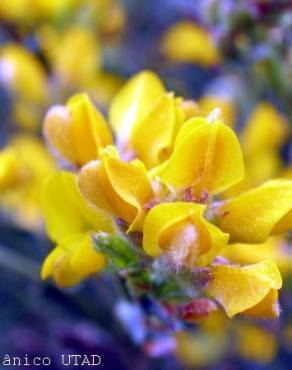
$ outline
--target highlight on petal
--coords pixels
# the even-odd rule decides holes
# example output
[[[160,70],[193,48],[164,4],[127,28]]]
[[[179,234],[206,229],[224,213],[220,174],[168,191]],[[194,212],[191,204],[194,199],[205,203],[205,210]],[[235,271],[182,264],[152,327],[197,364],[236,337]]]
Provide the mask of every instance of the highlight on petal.
[[[137,122],[133,127],[130,138],[130,146],[139,159],[143,161],[148,168],[151,168],[158,165],[169,157],[173,148],[174,141],[179,128],[183,121],[183,110],[179,107],[173,94],[164,94],[154,105],[152,109],[145,115],[143,119],[137,121]]]
[[[239,143],[235,133],[227,126],[217,120],[210,123],[205,118],[193,118],[183,125],[176,139],[174,150],[167,164],[161,174],[161,181],[172,188],[176,190],[182,189],[191,186],[194,196],[200,198],[202,193],[208,193],[208,195],[216,194],[237,183],[243,178],[244,172],[243,159]]]
[[[86,94],[76,94],[68,100],[66,106],[53,106],[47,113],[44,123],[44,132],[45,136],[51,145],[64,157],[69,161],[77,165],[82,165],[92,160],[97,159],[100,148],[112,143],[112,136],[102,115],[94,106]]]
[[[213,41],[210,34],[208,32],[198,25],[189,21],[180,21],[169,28],[163,38],[161,47],[164,54],[167,58],[173,61],[195,63],[208,67],[215,65],[220,61],[220,54]]]
[[[262,243],[271,235],[288,231],[292,226],[292,180],[279,179],[269,181],[261,186],[246,192],[229,201],[218,210],[221,216],[220,227],[223,231],[230,233],[232,242],[255,243]]]
[[[177,202],[175,203],[166,203],[157,205],[151,209],[144,220],[143,235],[143,247],[146,253],[153,257],[157,257],[163,253],[168,255],[176,267],[186,264],[190,266],[197,265],[206,265],[212,261],[219,253],[222,248],[227,244],[229,238],[228,234],[223,233],[216,227],[205,220],[203,216],[206,206],[192,203]]]
[[[138,160],[129,163],[125,162],[118,158],[117,153],[113,150],[114,148],[108,147],[103,152],[99,162],[91,162],[80,171],[79,178],[79,184],[81,191],[87,199],[93,203],[98,208],[110,208],[115,215],[130,224],[128,231],[134,231],[141,228],[143,219],[145,215],[144,205],[150,201],[153,197],[153,191],[151,185],[145,166]]]
[[[166,91],[161,81],[157,75],[150,71],[143,71],[133,76],[121,89],[113,99],[109,111],[109,120],[116,135],[118,135],[118,139],[121,143],[129,139],[133,125],[139,120],[142,120]]]
[[[275,318],[279,316],[279,310],[277,300],[277,291],[282,287],[282,279],[278,268],[271,258],[253,265],[244,266],[228,265],[215,265],[211,266],[212,279],[206,289],[207,293],[219,302],[223,307],[228,317],[232,318],[235,314],[243,313],[247,315],[268,318]]]

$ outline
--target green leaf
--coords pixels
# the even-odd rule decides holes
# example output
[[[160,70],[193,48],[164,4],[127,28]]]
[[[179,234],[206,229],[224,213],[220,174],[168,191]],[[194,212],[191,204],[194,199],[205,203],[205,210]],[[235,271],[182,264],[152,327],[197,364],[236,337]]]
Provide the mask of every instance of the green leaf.
[[[117,270],[123,269],[127,269],[136,268],[140,267],[140,260],[139,251],[129,242],[127,240],[115,235],[110,235],[103,232],[98,232],[100,233],[94,235],[93,239],[94,243],[94,247],[96,251],[102,253],[112,264]]]

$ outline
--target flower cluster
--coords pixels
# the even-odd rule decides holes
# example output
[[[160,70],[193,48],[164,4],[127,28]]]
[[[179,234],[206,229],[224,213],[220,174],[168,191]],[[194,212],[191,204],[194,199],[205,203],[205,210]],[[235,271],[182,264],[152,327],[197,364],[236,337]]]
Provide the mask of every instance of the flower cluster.
[[[108,123],[86,94],[76,94],[64,105],[54,106],[49,109],[44,122],[44,134],[52,150],[67,163],[71,171],[60,171],[50,177],[43,187],[41,201],[49,236],[57,244],[44,262],[42,273],[44,279],[52,276],[59,286],[70,286],[80,282],[84,277],[105,269],[125,280],[131,294],[148,294],[167,304],[174,304],[173,312],[187,320],[206,315],[216,307],[212,300],[220,304],[230,318],[239,313],[255,317],[275,318],[279,316],[278,292],[282,284],[281,276],[274,259],[265,259],[250,265],[236,265],[222,257],[236,242],[255,250],[271,236],[288,231],[292,225],[292,181],[287,179],[271,180],[231,198],[226,198],[226,191],[240,182],[245,178],[243,154],[236,134],[221,117],[218,108],[205,117],[199,102],[187,101],[166,89],[158,76],[149,71],[143,71],[131,78],[114,97],[108,110]]]

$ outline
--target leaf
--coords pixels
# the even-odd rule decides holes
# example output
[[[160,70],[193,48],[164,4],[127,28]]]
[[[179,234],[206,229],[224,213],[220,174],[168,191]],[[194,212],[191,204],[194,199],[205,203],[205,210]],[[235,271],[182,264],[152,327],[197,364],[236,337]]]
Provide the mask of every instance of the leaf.
[[[98,232],[100,233],[95,234],[93,238],[94,242],[94,246],[95,250],[103,254],[108,260],[112,262],[112,265],[118,269],[125,269],[136,268],[140,267],[140,260],[138,250],[131,245],[128,241],[120,237],[107,234],[103,232]]]

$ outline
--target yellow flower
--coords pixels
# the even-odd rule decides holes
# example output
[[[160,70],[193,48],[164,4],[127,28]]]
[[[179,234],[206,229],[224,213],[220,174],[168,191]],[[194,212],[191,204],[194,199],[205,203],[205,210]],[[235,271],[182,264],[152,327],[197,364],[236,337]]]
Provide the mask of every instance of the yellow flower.
[[[200,98],[198,102],[199,109],[202,116],[207,117],[215,109],[219,108],[221,112],[221,117],[223,122],[228,126],[233,127],[236,121],[236,111],[235,106],[232,102],[230,98],[227,98],[209,94]]]
[[[0,3],[0,17],[6,20],[17,22],[23,21],[29,14],[28,1],[30,0],[16,0],[12,1],[8,0],[2,0]]]
[[[222,230],[229,233],[233,242],[254,243],[263,243],[269,236],[284,232],[290,229],[292,225],[292,180],[279,179],[269,181],[261,186],[246,192],[233,199],[228,201],[218,209],[221,216],[220,227]]]
[[[289,247],[283,238],[279,237],[269,237],[264,243],[260,244],[254,244],[236,243],[228,245],[220,254],[223,257],[227,259],[230,263],[235,264],[250,264],[257,263],[265,259],[273,259],[277,264],[280,270],[282,275],[286,274],[289,271],[291,271],[292,263],[291,254],[290,256]]]
[[[192,194],[198,202],[204,193],[208,196],[216,194],[237,183],[243,178],[244,171],[242,155],[239,143],[235,133],[220,121],[216,120],[210,123],[204,118],[193,118],[183,125],[176,139],[174,150],[168,162],[162,170],[160,176],[162,182],[176,191],[190,187],[192,188]]]
[[[32,14],[33,14],[35,18],[54,18],[59,16],[71,10],[72,10],[74,3],[76,3],[76,0],[27,0]]]
[[[230,189],[224,194],[227,198],[241,193],[240,192],[248,190],[263,183],[263,182],[278,176],[281,174],[281,170],[283,166],[280,150],[288,136],[287,123],[284,117],[270,104],[265,102],[261,102],[256,107],[242,130],[240,137],[242,144],[246,173],[245,178],[241,182]]]
[[[12,187],[17,184],[20,179],[21,170],[20,169],[20,164],[19,159],[15,150],[9,147],[0,151],[0,191],[2,192]]]
[[[14,1],[6,0],[1,0],[0,5],[0,17],[13,22],[18,22],[22,24],[29,24],[31,27],[31,22],[36,20],[56,17],[62,15],[66,10],[70,10],[76,1],[77,0],[12,0]]]
[[[170,156],[177,133],[184,120],[184,114],[181,105],[181,99],[175,98],[173,94],[167,93],[158,77],[152,72],[144,71],[135,76],[123,86],[114,98],[109,110],[109,120],[116,136],[116,145],[120,150],[122,158],[137,158],[143,161],[148,169],[158,165]],[[102,115],[95,109],[85,94],[78,94],[69,100],[65,107],[55,106],[50,109],[44,123],[44,132],[50,144],[63,156],[69,161],[79,166],[98,158],[99,149],[113,143],[111,134]]]
[[[262,317],[272,319],[279,317],[278,292],[282,285],[282,281],[280,273],[276,264],[271,260],[265,260],[256,264],[247,266],[225,265],[217,265],[211,266],[212,279],[206,289],[207,293],[218,301],[223,307],[228,317],[232,318],[235,314],[243,313],[248,316],[257,317]]]
[[[206,209],[206,206],[192,203],[176,202],[174,203],[168,203],[160,204],[151,209],[145,218],[143,232],[143,248],[151,256],[156,257],[163,253],[167,255],[170,259],[172,264],[178,268],[183,265],[193,266],[196,265],[206,265],[212,261],[219,253],[222,248],[228,243],[229,236],[203,218],[203,213]]]
[[[180,360],[185,365],[190,368],[204,368],[211,365],[218,363],[227,349],[227,337],[223,330],[215,335],[212,333],[208,333],[201,331],[198,330],[194,331],[179,331],[175,334],[176,342],[176,354]]]
[[[169,157],[171,153],[176,135],[184,120],[184,114],[181,105],[181,99],[177,98],[171,93],[167,93],[161,81],[153,72],[147,71],[142,71],[130,79],[121,89],[113,99],[109,109],[109,121],[116,136],[116,145],[124,158],[135,157],[143,161],[147,168],[151,168],[159,164]]]
[[[196,63],[205,67],[209,67],[217,64],[220,60],[220,54],[213,41],[209,33],[197,24],[187,21],[180,21],[169,28],[163,38],[161,47],[164,54],[170,60],[179,62]]]
[[[126,22],[126,12],[124,8],[121,0],[90,0],[86,2],[88,2],[91,7],[92,11],[97,19],[98,26],[103,37],[107,40],[113,36],[119,36],[121,35]]]
[[[129,146],[134,152],[145,164],[149,168],[155,167],[167,159],[168,159],[173,149],[173,145],[179,128],[183,122],[183,113],[173,95],[169,94],[164,94],[158,101],[146,116],[142,119],[137,121],[132,130],[130,137]]]
[[[80,166],[90,161],[98,158],[99,149],[107,145],[112,143],[112,136],[102,115],[94,106],[86,94],[77,94],[69,99],[65,106],[53,106],[48,112],[44,122],[44,134],[51,145],[66,159],[77,166]]]
[[[91,78],[84,87],[93,100],[97,102],[99,106],[103,107],[107,107],[112,99],[118,92],[121,88],[124,83],[124,81],[121,76],[114,74],[100,71],[96,76]]]
[[[98,112],[85,94],[79,94],[69,100],[66,106],[54,106],[46,117],[44,130],[50,144],[78,169],[82,166],[78,175],[78,186],[75,176],[64,173],[51,182],[45,197],[45,213],[50,236],[55,240],[57,246],[47,259],[43,269],[43,278],[52,275],[58,284],[66,286],[77,283],[85,276],[102,268],[104,264],[104,258],[93,251],[89,234],[100,231],[115,232],[113,222],[128,234],[134,232],[143,237],[143,247],[146,253],[154,258],[161,256],[178,271],[181,267],[209,266],[213,277],[206,291],[223,306],[229,318],[241,312],[246,315],[273,318],[278,315],[277,296],[282,282],[277,266],[269,259],[251,266],[210,265],[227,245],[228,241],[244,243],[263,243],[271,235],[285,231],[291,227],[292,182],[288,180],[274,180],[228,201],[220,201],[220,194],[244,180],[243,155],[235,132],[216,117],[216,110],[211,112],[206,118],[197,116],[198,111],[195,103],[186,101],[167,92],[159,78],[151,71],[143,71],[131,79],[114,98],[109,109],[109,121],[116,137],[114,146],[112,136],[102,115]],[[87,210],[95,214],[88,221]],[[75,206],[83,200],[83,206]],[[87,212],[80,211],[86,206]]]
[[[46,73],[42,65],[34,55],[26,49],[18,44],[10,43],[4,46],[0,51],[0,79],[5,86],[10,90],[15,100],[13,107],[13,121],[18,125],[27,129],[36,129],[39,125],[40,117],[47,98],[47,78]]]
[[[288,127],[285,118],[270,104],[262,101],[254,110],[244,128],[242,135],[242,142],[243,150],[247,156],[272,149],[278,149],[283,143],[287,135],[287,131]]]
[[[46,97],[47,77],[44,68],[35,56],[25,48],[18,44],[10,43],[0,49],[0,78],[12,91],[16,96],[39,103],[43,102]]]
[[[6,148],[0,153],[0,187],[1,191],[0,198],[0,203],[4,210],[11,212],[18,223],[27,228],[35,228],[40,226],[41,213],[38,194],[41,185],[46,177],[56,169],[55,164],[52,158],[44,147],[41,141],[33,137],[23,135],[14,137]]]
[[[65,30],[63,34],[55,39],[52,46],[53,50],[50,51],[52,58],[52,66],[54,71],[63,84],[71,86],[83,86],[91,80],[101,68],[102,58],[99,44],[95,36],[92,32],[81,26],[73,25]]]
[[[145,206],[153,197],[153,193],[146,169],[142,162],[135,160],[129,163],[123,162],[118,156],[118,154],[114,147],[108,147],[102,152],[100,161],[91,162],[82,168],[79,174],[79,183],[81,191],[88,200],[98,208],[110,209],[115,216],[119,217],[129,224],[129,231],[133,231],[141,229],[144,216],[145,216]]]
[[[158,100],[166,93],[164,86],[157,75],[150,71],[143,71],[133,76],[121,89],[113,99],[109,109],[109,121],[115,133],[118,137],[118,141],[128,140],[132,129],[136,122],[144,118],[150,111]]]
[[[91,233],[99,231],[103,231],[111,233],[115,233],[115,229],[112,220],[106,212],[94,209],[90,206],[82,196],[78,188],[76,176],[68,172],[60,172],[51,176],[44,185],[41,195],[41,200],[43,212],[45,218],[47,230],[50,237],[57,245],[45,260],[42,270],[42,278],[45,279],[52,276],[58,285],[63,286],[70,286],[80,282],[84,277],[99,271],[104,267],[106,262],[104,257],[100,254],[94,251],[91,239]]]
[[[277,353],[278,346],[276,337],[270,332],[263,328],[248,324],[241,324],[238,329],[238,341],[237,346],[239,354],[245,359],[252,361],[256,361],[262,363],[270,363],[275,357]]]

